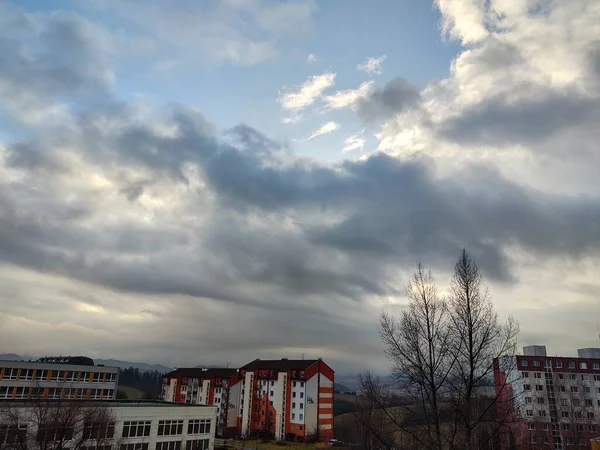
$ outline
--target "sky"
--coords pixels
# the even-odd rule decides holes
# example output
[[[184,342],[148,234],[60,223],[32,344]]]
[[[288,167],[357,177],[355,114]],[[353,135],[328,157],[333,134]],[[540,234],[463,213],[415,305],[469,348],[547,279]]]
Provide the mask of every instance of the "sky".
[[[384,374],[389,366],[377,333],[380,312],[399,313],[406,304],[405,285],[418,259],[434,271],[442,294],[446,290],[454,263],[465,246],[481,268],[502,321],[511,315],[521,323],[520,345],[546,344],[550,355],[575,355],[577,348],[600,346],[600,146],[600,3],[595,0],[377,0],[241,0],[173,1],[112,0],[6,1],[0,7],[0,351],[35,355],[73,354],[184,366],[245,363],[256,358],[323,358],[341,375],[369,369]]]

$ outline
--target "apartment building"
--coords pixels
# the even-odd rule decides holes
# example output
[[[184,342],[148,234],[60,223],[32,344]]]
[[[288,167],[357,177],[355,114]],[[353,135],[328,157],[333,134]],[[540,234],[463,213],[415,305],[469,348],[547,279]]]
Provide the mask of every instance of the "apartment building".
[[[525,447],[531,449],[552,449],[559,450],[581,448],[589,448],[591,439],[600,437],[600,349],[578,349],[578,357],[569,357],[547,356],[545,346],[529,346],[523,348],[523,355],[504,357],[494,360],[494,374],[496,391],[501,399],[499,405],[512,405],[512,416],[503,435],[503,448]]]
[[[119,369],[115,367],[96,366],[92,359],[84,357],[51,357],[40,359],[34,362],[26,361],[0,361],[0,401],[14,399],[22,400],[36,398],[57,399],[61,398],[72,399],[107,400],[115,399]]]
[[[330,440],[333,436],[333,429],[334,371],[323,360],[292,360],[284,358],[280,360],[263,360],[257,359],[239,369],[237,382],[230,384],[230,406],[236,410],[237,419],[234,427],[231,413],[226,430],[230,433],[272,436],[279,440],[304,440],[311,438],[322,440]]]
[[[0,413],[0,448],[9,447],[27,448],[29,442],[35,447],[56,448],[55,442],[60,441],[60,448],[78,448],[85,450],[212,450],[214,446],[214,435],[216,419],[216,408],[202,405],[178,404],[156,401],[83,401],[90,406],[89,411],[76,400],[77,410],[84,418],[75,417],[66,423],[63,419],[70,414],[49,414],[50,417],[61,417],[60,422],[55,425],[51,422],[45,422],[42,430],[38,418],[40,416],[30,402],[6,400]],[[100,422],[87,422],[87,417],[97,417],[90,414],[97,413],[99,407],[107,408],[108,412]],[[2,412],[9,408],[16,413],[10,416],[19,418],[19,422],[3,420]],[[70,408],[69,403],[50,401],[44,403],[44,408],[53,408],[52,404],[56,404],[55,408]]]
[[[163,376],[162,399],[171,402],[212,406],[216,407],[217,415],[216,432],[219,437],[223,435],[225,423],[227,422],[229,410],[229,386],[232,379],[237,380],[237,369],[221,368],[179,368]]]

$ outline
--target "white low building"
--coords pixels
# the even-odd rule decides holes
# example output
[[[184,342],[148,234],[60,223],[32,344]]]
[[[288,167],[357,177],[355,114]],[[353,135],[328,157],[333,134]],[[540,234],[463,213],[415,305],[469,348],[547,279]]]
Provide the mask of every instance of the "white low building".
[[[159,401],[94,401],[80,402],[50,401],[32,402],[6,401],[2,403],[4,412],[0,414],[0,448],[18,448],[19,441],[31,441],[38,445],[40,439],[53,442],[51,447],[57,450],[77,449],[85,450],[213,450],[217,412],[216,407],[190,404],[177,404]],[[74,415],[68,413],[69,408],[78,408],[78,418],[66,427],[62,419],[59,426],[47,422],[44,426],[36,422],[40,409],[56,409],[50,417]],[[60,413],[61,407],[66,413]]]

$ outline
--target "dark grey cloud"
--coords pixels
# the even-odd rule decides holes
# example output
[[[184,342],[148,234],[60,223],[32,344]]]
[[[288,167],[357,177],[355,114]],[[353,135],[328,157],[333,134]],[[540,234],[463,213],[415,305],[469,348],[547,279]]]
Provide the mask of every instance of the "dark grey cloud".
[[[488,98],[440,124],[435,131],[442,138],[461,144],[485,145],[499,147],[520,144],[536,144],[548,141],[568,129],[589,123],[596,123],[600,116],[600,107],[597,99],[570,89],[562,91],[531,86],[520,86],[524,92],[528,91],[527,95],[518,100],[510,101],[503,96]]]
[[[419,91],[408,80],[398,77],[387,83],[383,89],[374,89],[367,97],[359,99],[356,105],[358,116],[367,123],[371,123],[380,121],[384,121],[404,111],[417,107],[421,100]]]

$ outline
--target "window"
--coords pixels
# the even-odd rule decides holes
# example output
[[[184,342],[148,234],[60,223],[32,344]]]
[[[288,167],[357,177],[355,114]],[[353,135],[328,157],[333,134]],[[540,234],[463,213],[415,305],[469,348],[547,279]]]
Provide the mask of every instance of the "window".
[[[588,394],[591,393],[591,387],[587,386],[584,386],[583,389],[584,389],[584,393]]]
[[[543,423],[542,426],[542,430],[544,431],[548,431],[548,425],[547,423]]]
[[[5,387],[0,387],[0,399],[7,399],[12,398],[12,394],[13,388],[4,386]]]
[[[570,431],[571,429],[571,428],[570,424],[566,423],[565,423],[561,425],[563,426],[562,427],[563,431]]]
[[[569,379],[571,380],[575,380],[577,379],[577,375],[575,374],[569,374]]]
[[[594,419],[595,415],[594,416],[594,412],[587,412],[587,418],[590,419]]]
[[[158,450],[180,450],[181,448],[181,441],[168,441],[164,442],[157,442],[156,445],[155,449]]]
[[[114,390],[112,389],[108,389],[103,391],[103,398],[106,399],[112,399],[114,396]]]
[[[15,398],[18,399],[24,399],[28,398],[29,392],[29,388],[23,387],[18,387],[16,393]]]
[[[522,377],[525,378],[529,378],[529,372],[522,372]]]
[[[525,397],[525,403],[527,404],[531,404],[532,402],[532,398],[530,397]]]
[[[559,393],[560,392],[566,392],[566,387],[564,386],[558,386]]]
[[[561,417],[564,418],[568,418],[569,416],[569,411],[561,411]]]
[[[12,445],[17,444],[24,443],[27,437],[27,424],[19,425],[14,425],[0,424],[0,447],[4,444]]]
[[[210,419],[197,419],[193,420],[188,420],[188,434],[210,434],[211,423]]]
[[[303,420],[303,414],[299,414],[299,420]]]
[[[593,363],[593,370],[600,370],[600,363]]]
[[[69,388],[64,390],[64,395],[66,399],[75,399],[76,395],[76,389],[73,389]]]
[[[536,385],[536,391],[543,391],[543,385],[538,385],[540,384]]]
[[[150,444],[146,443],[130,443],[128,444],[121,444],[119,449],[122,450],[148,450]]]
[[[560,373],[559,372],[558,377],[561,381],[562,380],[564,379],[564,374]]]
[[[546,417],[546,410],[539,410],[538,412],[540,417]]]
[[[296,404],[294,401],[292,404],[292,408],[296,408]]]
[[[584,430],[584,425],[582,424],[578,424],[577,423],[576,428],[578,432],[583,432]]]
[[[574,439],[571,437],[566,437],[566,445],[574,445]]]
[[[89,422],[84,424],[83,437],[85,439],[110,439],[114,437],[115,422]]]
[[[292,413],[292,420],[295,420],[295,413]]]
[[[533,362],[533,366],[536,367],[540,367],[540,361],[537,361],[537,360]]]
[[[580,362],[580,369],[588,370],[587,369],[587,363],[583,362]]]
[[[583,416],[581,411],[576,411],[574,414],[576,419],[581,419]]]
[[[304,398],[304,392],[300,392],[300,397],[301,399]]]
[[[106,374],[106,380],[105,378],[106,383],[114,383],[115,381],[115,374],[113,373],[109,373],[111,374]]]
[[[556,361],[555,363],[555,367],[558,368],[562,368],[563,366],[562,361]]]
[[[208,439],[199,439],[195,440],[190,440],[186,441],[186,450],[206,450],[208,449],[210,440]]]
[[[127,437],[133,437],[150,436],[151,421],[125,421],[123,427],[122,436],[126,438]]]
[[[300,382],[300,387],[303,388],[304,386],[304,382]]]
[[[296,387],[296,381],[293,382],[293,387]]]
[[[537,399],[537,403],[540,404],[544,404],[545,402],[545,398],[542,397],[538,397]]]
[[[541,373],[539,372],[535,372],[534,374],[534,378],[540,379],[541,377]]]
[[[97,373],[93,373],[93,382],[96,383],[103,383],[104,381],[104,373],[98,372]]]
[[[533,410],[526,410],[526,416],[529,417],[533,417]]]
[[[59,388],[49,388],[48,393],[48,398],[51,399],[59,399],[61,394],[61,389]]]
[[[5,380],[15,380],[17,379],[18,369],[16,368],[5,368],[5,370],[3,378]]]
[[[600,380],[600,375],[594,375],[594,381],[595,381],[599,382]]]
[[[51,380],[54,381],[60,381],[64,380],[65,376],[65,371],[60,371],[54,370],[52,371]]]
[[[568,403],[566,398],[562,398],[560,399],[561,401],[561,406],[568,406]]]
[[[597,432],[597,425],[595,424],[590,424],[589,427],[590,432]]]
[[[529,422],[528,425],[528,429],[531,430],[535,430],[535,423],[533,422]]]
[[[571,369],[575,369],[575,363],[573,361],[569,361],[568,364],[568,368]]]
[[[22,369],[20,375],[19,379],[22,380],[32,380],[33,378],[33,374],[34,370],[32,369]]]
[[[271,381],[271,386],[274,386],[274,381]]]
[[[101,399],[102,395],[102,389],[91,389],[90,392],[90,399]]]
[[[72,426],[64,427],[66,426],[60,426],[55,423],[53,424],[41,424],[38,428],[36,440],[41,443],[48,443],[56,441],[67,441],[73,438],[74,431]]]
[[[77,372],[73,371],[68,371],[67,374],[66,381],[74,382],[77,381]]]
[[[303,409],[303,403],[299,403],[299,408],[302,409]]]
[[[582,380],[585,381],[589,381],[589,375],[582,374],[581,377]]]
[[[35,375],[34,378],[35,380],[46,381],[48,377],[48,371],[46,370],[39,370],[39,369],[35,371]]]
[[[579,391],[577,386],[571,386],[571,388],[570,389],[572,393],[577,393]]]
[[[90,377],[90,373],[88,372],[80,372],[79,381],[82,382],[89,382]]]
[[[158,436],[181,435],[183,432],[183,420],[160,420],[158,426]]]
[[[524,386],[524,390],[527,391],[531,391],[531,385],[529,384],[525,384]]]
[[[526,367],[528,366],[528,361],[526,360],[521,360],[521,366]]]
[[[296,398],[296,392],[294,392],[296,391],[292,392],[292,397],[295,398]]]
[[[270,391],[270,395],[271,397],[274,396],[274,391]]]

